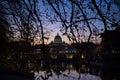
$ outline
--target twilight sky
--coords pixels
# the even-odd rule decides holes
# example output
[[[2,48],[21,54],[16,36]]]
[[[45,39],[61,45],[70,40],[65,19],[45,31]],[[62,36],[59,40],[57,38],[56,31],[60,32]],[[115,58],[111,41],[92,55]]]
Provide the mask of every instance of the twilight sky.
[[[66,35],[72,39],[75,40],[75,38],[80,41],[85,38],[80,37],[82,36],[87,36],[86,38],[89,36],[90,32],[90,30],[88,26],[86,21],[85,20],[85,17],[89,20],[87,20],[91,29],[92,34],[93,34],[92,36],[97,33],[98,34],[104,31],[104,27],[105,27],[102,19],[95,8],[94,4],[91,2],[94,0],[78,0],[79,4],[81,8],[80,10],[79,6],[69,1],[72,1],[70,0],[60,0],[62,1],[56,0],[50,1],[54,7],[55,9],[54,10],[49,3],[49,0],[48,1],[47,3],[47,0],[38,0],[37,7],[36,9],[33,5],[34,0],[25,0],[25,1],[27,4],[28,8],[30,8],[33,13],[34,13],[34,8],[35,8],[38,14],[38,16],[41,20],[41,22],[43,26],[45,35],[43,36],[50,38],[46,41],[44,42],[47,44],[54,40],[54,38],[57,34],[58,32],[62,39],[62,40],[68,43],[70,43],[67,37],[62,35],[64,34],[63,33],[67,33],[64,35]],[[120,22],[120,6],[117,4],[115,4],[115,1],[119,3],[119,0],[106,0],[107,2],[107,4],[104,0],[95,0],[96,2],[96,4],[102,14],[106,20],[106,26],[112,27],[112,24]],[[25,5],[21,6],[17,5],[13,5],[13,6],[10,12],[15,11],[16,17],[16,19],[18,19],[20,26],[25,27],[20,23],[21,18],[19,14],[18,12],[21,11],[23,18],[25,16],[29,17],[28,16],[29,11],[27,10]],[[36,20],[37,21],[33,21],[34,22],[30,23],[36,27],[31,27],[36,29],[40,24],[39,20],[37,20],[35,15],[33,14],[33,15]],[[20,36],[20,32],[18,31],[23,30],[18,28],[21,28],[16,26],[18,25],[14,25],[15,30],[19,30],[15,33],[15,36]],[[37,42],[36,40],[35,43],[40,43],[41,41],[41,33],[38,33],[36,38],[39,38]],[[56,15],[55,8],[58,13],[60,14],[61,18],[60,18],[57,13]],[[41,29],[42,28],[39,28],[39,32],[42,32]],[[62,34],[60,31],[61,27],[62,28]],[[17,8],[14,8],[14,6],[17,6]],[[83,14],[86,14],[84,18]],[[7,4],[9,3],[3,2]],[[19,7],[21,8],[19,11]],[[5,6],[8,7],[9,9],[9,6]],[[27,22],[26,18],[25,21]],[[98,39],[99,41],[101,40],[99,39]],[[18,10],[13,10],[16,9]],[[102,1],[102,3],[100,2]],[[18,14],[19,16],[17,16]],[[32,18],[30,19],[32,20]],[[64,22],[64,26],[63,24]],[[74,34],[75,36],[74,38]],[[24,10],[26,11],[23,11]],[[83,13],[82,12],[83,10]],[[13,22],[14,24],[14,21]],[[71,33],[72,32],[74,33]],[[78,38],[79,37],[81,38]]]
[[[109,5],[106,4],[105,1],[102,1],[102,5],[100,2],[101,2],[100,0],[96,0],[97,5],[102,13],[103,16],[105,16],[106,22],[107,24],[105,25],[110,26],[107,28],[110,29],[112,28],[108,28],[113,26],[110,25],[114,23],[111,22],[115,22],[116,23],[120,21],[120,15],[119,10],[120,12],[119,6],[115,4],[115,1],[119,3],[119,0],[107,0],[108,3],[111,4],[110,9],[108,9]],[[91,0],[85,1],[87,0],[85,0],[83,4],[82,3],[83,7],[89,6],[87,8],[83,8],[83,10],[86,14],[86,17],[89,18],[100,18],[97,20],[98,19],[94,20],[90,20],[89,23],[92,30],[97,29],[98,29],[98,34],[104,31],[104,25],[101,18],[100,17],[97,13],[97,12],[93,6],[93,4],[89,4]],[[60,34],[60,37],[61,35],[63,40],[63,41],[68,42],[70,41],[66,38],[68,37],[62,36],[61,32],[59,31],[61,27],[61,24],[57,23],[53,25],[49,25],[48,28],[53,30],[53,31],[50,36],[50,39],[48,43],[53,40],[55,35],[58,33]],[[71,25],[70,20],[72,13],[71,15],[72,11],[72,5],[68,2],[70,1],[64,0],[66,1],[62,1],[67,5],[63,5],[67,7],[65,7],[66,17],[67,15],[66,19],[68,23],[66,23],[68,26]],[[78,26],[79,30],[83,31],[81,30],[81,26],[84,29],[86,29],[85,35],[88,36],[90,32],[88,29],[88,27],[85,23],[81,21],[82,22],[79,22]],[[63,19],[65,18],[64,9],[63,9],[61,4],[59,4],[59,6],[53,4],[53,6],[58,7],[60,7],[60,9],[58,8],[61,13],[61,15],[63,18]],[[53,12],[55,11],[49,11],[53,9],[48,8],[48,10],[51,14],[51,15],[55,14]],[[82,16],[82,17],[79,18],[79,20],[84,19],[82,15],[81,12],[80,12],[78,16]],[[75,10],[74,12],[79,10],[77,6],[73,9]],[[75,20],[76,15],[72,17],[74,17]],[[74,30],[75,34],[77,33]],[[101,4],[101,6],[98,5]],[[70,32],[69,29],[68,32]],[[99,39],[98,39],[99,41],[101,40]],[[110,21],[113,20],[115,21]],[[72,27],[74,27],[73,25]]]

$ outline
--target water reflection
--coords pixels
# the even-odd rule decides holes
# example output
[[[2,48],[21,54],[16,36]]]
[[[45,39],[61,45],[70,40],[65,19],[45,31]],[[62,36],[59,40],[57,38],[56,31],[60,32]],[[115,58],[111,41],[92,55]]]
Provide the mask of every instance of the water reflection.
[[[82,63],[78,61],[76,65],[76,62],[69,62],[63,61],[61,62],[57,63],[59,62],[54,63],[56,62],[52,63],[54,62],[50,63],[47,63],[47,66],[46,63],[43,62],[41,67],[40,68],[36,70],[32,70],[33,73],[34,71],[34,74],[35,80],[102,80],[100,77],[100,69],[97,68],[97,69],[93,67],[92,68],[88,68],[90,67],[86,64],[84,63]]]
[[[115,59],[116,61],[113,62],[109,61],[108,67],[105,66],[107,65],[103,62],[93,61],[92,60],[86,61],[86,59],[81,59],[76,57],[72,59],[67,59],[63,57],[61,57],[57,59],[53,59],[48,56],[43,58],[39,57],[41,55],[39,54],[23,54],[25,55],[21,57],[19,53],[19,56],[17,53],[17,55],[9,57],[4,56],[0,56],[1,58],[1,63],[0,65],[6,68],[9,68],[13,70],[18,70],[31,72],[38,75],[37,77],[35,74],[35,79],[42,80],[50,80],[52,77],[52,79],[56,76],[57,76],[57,80],[61,79],[62,80],[67,77],[67,79],[69,78],[75,80],[77,79],[78,80],[85,78],[90,77],[89,80],[92,78],[97,78],[99,79],[101,78],[103,80],[119,80],[120,78],[119,74],[120,76],[119,70],[120,72],[120,67],[119,60]],[[40,74],[41,71],[43,76],[41,76],[41,72]],[[75,73],[71,75],[71,73]],[[111,56],[113,57],[112,54]],[[80,76],[75,76],[78,75]],[[41,78],[43,79],[38,79]],[[39,76],[38,74],[39,72]],[[93,80],[95,79],[91,79]],[[65,74],[66,73],[68,74]]]
[[[66,70],[63,72],[62,72],[58,75],[53,71],[51,70],[52,73],[49,73],[45,71],[37,71],[39,72],[35,71],[35,80],[101,80],[101,78],[99,76],[90,74],[88,73],[79,73],[74,70]]]

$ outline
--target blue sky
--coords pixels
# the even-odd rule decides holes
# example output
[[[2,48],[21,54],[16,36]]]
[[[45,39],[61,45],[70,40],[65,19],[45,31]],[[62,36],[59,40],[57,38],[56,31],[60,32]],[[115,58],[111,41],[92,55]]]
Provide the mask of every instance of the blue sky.
[[[62,38],[62,40],[68,43],[69,43],[69,41],[67,37],[62,35],[62,32],[61,34],[60,30],[62,26],[62,24],[59,17],[55,14],[54,10],[52,9],[50,5],[44,5],[42,1],[43,0],[39,0],[38,9],[40,19],[41,18],[44,29],[45,34],[48,31],[47,35],[44,36],[49,37],[49,40],[46,42],[47,44],[54,40],[54,38],[57,34],[58,32]],[[70,22],[71,14],[73,12],[75,12],[73,13],[77,15],[72,16],[74,17],[73,19],[73,23],[76,20],[83,20],[84,18],[79,8],[77,7],[79,6],[74,6],[74,11],[72,11],[72,10],[73,5],[68,1],[70,0],[62,0],[64,1],[65,11],[62,4],[60,2],[59,7],[59,8],[56,8],[57,10],[61,12],[61,17],[62,15],[63,20],[66,20],[66,25],[69,26],[69,29],[67,31],[69,35],[71,35],[70,33],[70,29],[71,23],[72,25],[73,30],[74,28],[74,32],[76,35],[77,37],[77,33],[74,24]],[[102,21],[98,20],[89,20],[90,26],[92,29],[92,30],[96,27],[97,27],[99,32],[97,33],[101,33],[101,29],[103,29],[104,32],[104,26]],[[112,19],[112,17],[114,17],[116,21],[116,22],[120,20],[120,13],[118,13],[120,9],[117,8],[116,5],[112,5],[112,7],[110,9],[110,13],[117,12],[117,15],[112,15],[104,14],[102,14],[106,16],[107,15],[107,17]],[[97,14],[97,11],[95,10],[89,9],[89,7],[85,8],[83,8],[83,12],[86,13],[86,17],[88,18],[92,18],[95,17],[101,19]],[[82,28],[86,29],[85,35],[88,36],[90,32],[89,31],[88,27],[85,22],[86,21],[82,21],[77,24],[79,31],[82,31],[81,27]],[[84,5],[83,3],[82,7],[90,6],[94,8],[93,5],[94,4],[88,4],[90,0],[85,0]],[[105,13],[107,12],[107,8],[108,8],[105,4],[105,7],[100,8],[101,11]],[[97,5],[99,6],[99,1],[101,0],[96,0],[98,1]],[[80,11],[78,15],[76,13],[78,12],[76,11]],[[114,0],[107,0],[109,2]],[[65,31],[65,26],[64,29],[63,34]],[[57,7],[59,6],[53,5],[56,7]],[[75,17],[80,17],[76,19]],[[82,34],[83,33],[79,34],[82,35]],[[104,6],[104,1],[103,4]],[[28,0],[24,0],[26,1]],[[109,26],[108,24],[107,26]],[[31,1],[32,3],[32,0]]]

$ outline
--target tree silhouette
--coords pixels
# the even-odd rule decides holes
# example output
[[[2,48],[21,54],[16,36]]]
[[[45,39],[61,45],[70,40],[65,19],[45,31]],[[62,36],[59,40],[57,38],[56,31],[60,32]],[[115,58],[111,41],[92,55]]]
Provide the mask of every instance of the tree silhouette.
[[[43,27],[45,22],[44,20],[46,16],[46,12],[45,14],[43,9],[43,11],[39,10],[42,8],[39,8],[44,6],[42,5],[41,1],[37,0],[23,0],[19,1],[15,0],[3,0],[5,1],[1,1],[0,4],[4,6],[2,6],[0,7],[6,11],[4,12],[3,13],[2,9],[0,13],[4,15],[6,15],[9,20],[10,26],[12,29],[14,39],[11,40],[20,41],[25,41],[26,43],[30,42],[28,43],[32,43],[34,44],[36,40],[42,41],[41,42],[43,46],[42,50],[43,49],[45,49],[45,40],[49,39],[47,35],[48,35],[50,31],[45,27]]]
[[[54,1],[47,0],[46,4],[48,3],[51,8],[50,9],[54,11],[55,15],[57,15],[59,20],[61,21],[62,27],[61,31],[62,31],[64,35],[67,35],[70,40],[72,39],[73,41],[78,42],[79,42],[80,38],[81,39],[83,38],[80,36],[85,35],[80,32],[87,32],[89,34],[88,41],[89,42],[92,36],[97,33],[98,35],[100,32],[100,28],[103,28],[107,33],[108,29],[112,29],[113,26],[111,25],[115,24],[119,24],[120,20],[117,18],[120,14],[119,13],[120,9],[118,4],[120,4],[120,2],[118,1],[108,1],[104,0],[104,1],[91,0],[85,1],[87,0],[80,0],[82,1],[76,0],[68,0],[64,1],[62,0],[56,1],[58,0],[52,0]],[[115,10],[112,8],[116,8]],[[96,23],[97,22],[99,23]]]

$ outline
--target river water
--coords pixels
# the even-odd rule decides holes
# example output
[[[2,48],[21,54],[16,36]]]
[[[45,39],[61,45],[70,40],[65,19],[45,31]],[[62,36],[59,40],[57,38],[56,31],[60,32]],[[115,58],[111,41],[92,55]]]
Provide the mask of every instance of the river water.
[[[101,68],[101,67],[92,66],[91,68],[88,64],[87,64],[79,62],[59,62],[55,63],[57,62],[54,62],[50,63],[43,63],[40,65],[39,65],[40,67],[35,70],[30,71],[34,73],[34,80],[102,80],[101,77],[101,71],[102,73]]]
[[[38,71],[37,73],[37,70],[34,74],[35,78],[35,80],[101,80],[101,78],[99,76],[90,74],[91,73],[79,73],[75,71],[77,70],[72,70],[68,71],[70,70],[65,70],[65,71],[60,73],[59,75],[57,74],[52,70],[51,69],[52,73],[48,73],[45,71]],[[49,74],[52,74],[50,77]]]

